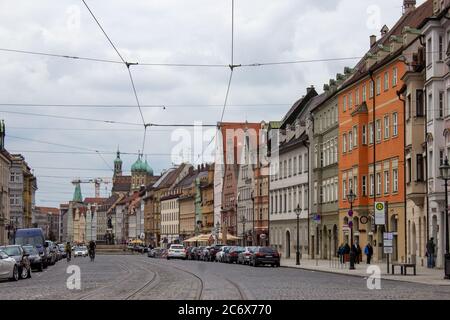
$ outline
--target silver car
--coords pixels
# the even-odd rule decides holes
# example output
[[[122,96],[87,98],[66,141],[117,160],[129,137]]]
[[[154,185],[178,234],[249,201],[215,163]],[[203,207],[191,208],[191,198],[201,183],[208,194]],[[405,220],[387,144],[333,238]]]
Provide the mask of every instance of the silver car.
[[[14,258],[8,256],[5,252],[1,251],[0,252],[0,279],[9,279],[13,281],[18,281],[19,279],[19,271],[18,267]]]

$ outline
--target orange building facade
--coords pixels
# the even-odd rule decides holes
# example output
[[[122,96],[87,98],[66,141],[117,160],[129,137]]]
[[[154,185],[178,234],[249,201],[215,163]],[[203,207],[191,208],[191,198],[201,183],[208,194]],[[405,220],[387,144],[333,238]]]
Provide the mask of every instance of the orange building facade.
[[[343,88],[338,95],[339,113],[339,242],[350,242],[350,232],[349,221],[353,223],[353,239],[357,241],[363,250],[367,243],[371,243],[374,249],[374,260],[379,261],[385,258],[383,251],[383,235],[386,227],[382,225],[376,226],[374,219],[374,203],[379,201],[387,203],[388,213],[388,231],[393,233],[393,252],[390,257],[394,261],[405,261],[405,221],[404,154],[404,139],[403,104],[396,92],[402,87],[401,78],[405,71],[405,64],[396,57],[388,58],[386,63],[381,64],[375,69],[369,70],[365,76]],[[351,189],[356,196],[353,205],[353,217],[349,217],[350,202],[346,199]]]

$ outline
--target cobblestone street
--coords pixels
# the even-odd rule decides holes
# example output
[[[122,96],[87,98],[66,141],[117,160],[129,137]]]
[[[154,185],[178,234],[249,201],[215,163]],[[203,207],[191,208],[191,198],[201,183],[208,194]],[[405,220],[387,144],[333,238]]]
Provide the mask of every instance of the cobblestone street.
[[[368,290],[365,278],[288,268],[255,267],[196,261],[178,261],[148,258],[144,255],[99,255],[93,263],[87,258],[75,258],[71,263],[80,267],[81,275],[81,290],[68,289],[66,284],[70,274],[66,273],[68,264],[64,259],[41,273],[33,272],[32,278],[14,282],[0,281],[0,299],[164,299],[200,299],[204,300],[221,299],[231,300],[242,299],[434,299],[450,299],[450,286],[435,286],[387,280],[381,280],[381,290]]]

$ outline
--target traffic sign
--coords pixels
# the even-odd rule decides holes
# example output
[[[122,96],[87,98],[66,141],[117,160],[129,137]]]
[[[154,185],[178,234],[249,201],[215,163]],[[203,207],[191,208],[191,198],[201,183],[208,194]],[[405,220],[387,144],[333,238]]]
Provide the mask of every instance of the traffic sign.
[[[351,217],[353,216],[353,211],[351,208],[348,212],[348,216]]]
[[[392,254],[393,252],[393,247],[391,246],[389,247],[384,247],[384,253],[387,254]]]
[[[385,202],[375,202],[375,224],[378,225],[385,225],[385,210],[386,206]]]

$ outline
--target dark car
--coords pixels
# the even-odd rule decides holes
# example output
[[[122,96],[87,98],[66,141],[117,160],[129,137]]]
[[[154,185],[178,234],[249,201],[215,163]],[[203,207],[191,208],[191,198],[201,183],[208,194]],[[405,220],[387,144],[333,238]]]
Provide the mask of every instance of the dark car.
[[[187,250],[187,259],[190,260],[194,260],[196,255],[196,252],[197,248],[195,247],[188,247]]]
[[[49,252],[48,244],[45,240],[44,234],[42,228],[28,228],[26,229],[18,229],[15,233],[14,240],[14,244],[21,245],[31,245],[35,246],[39,253],[39,254],[43,260],[44,265],[44,269],[47,268]]]
[[[250,257],[249,264],[255,267],[256,267],[260,265],[265,265],[269,264],[275,267],[279,267],[280,265],[280,256],[277,250],[271,247],[256,247],[253,251]]]
[[[237,246],[231,248],[226,255],[226,262],[229,263],[237,263],[239,254],[245,251],[245,248],[243,247]]]
[[[31,278],[31,268],[30,263],[28,259],[28,255],[24,250],[21,245],[7,245],[9,246],[4,246],[0,247],[0,250],[7,254],[10,257],[15,259],[17,264],[20,278],[24,279],[27,278]]]
[[[209,260],[207,261],[216,261],[216,255],[224,245],[220,244],[216,245],[215,245],[211,247],[210,246],[209,253]]]
[[[28,254],[28,259],[30,263],[31,268],[39,271],[43,271],[43,261],[38,251],[34,246],[30,245],[24,245],[26,246],[22,246],[26,254]]]

